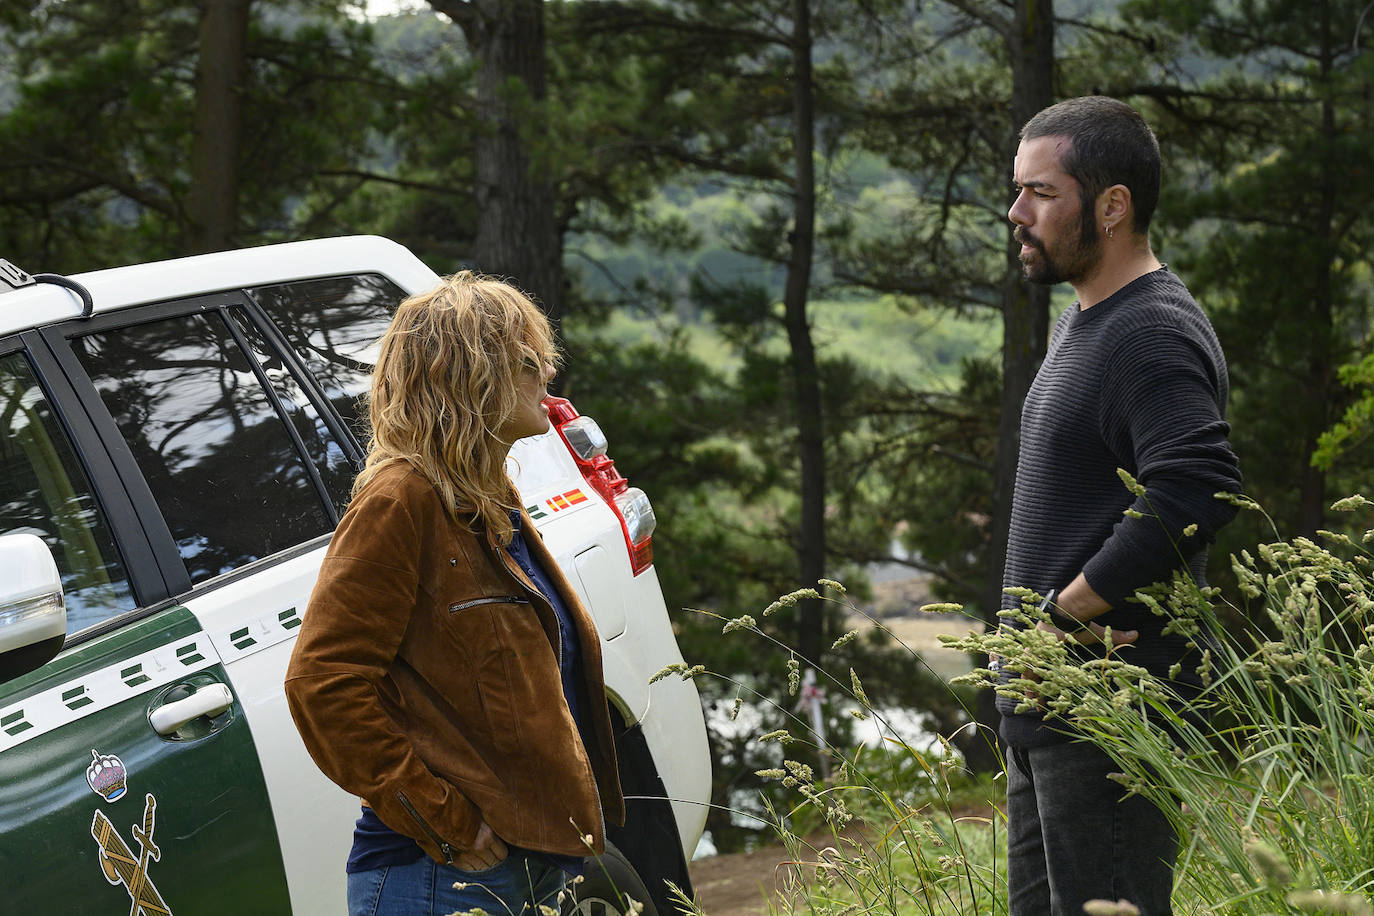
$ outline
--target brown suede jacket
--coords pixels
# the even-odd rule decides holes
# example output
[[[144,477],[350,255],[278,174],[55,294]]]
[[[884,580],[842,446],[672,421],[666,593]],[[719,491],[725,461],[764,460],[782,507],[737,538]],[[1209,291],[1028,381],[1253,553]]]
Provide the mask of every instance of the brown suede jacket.
[[[284,684],[291,712],[309,752],[326,776],[373,808],[387,826],[416,840],[431,859],[451,863],[456,853],[471,847],[482,819],[506,842],[528,849],[577,856],[604,848],[604,822],[622,824],[624,812],[602,670],[600,641],[591,618],[526,517],[524,530],[531,553],[549,574],[573,618],[581,644],[585,718],[593,738],[585,748],[564,698],[557,655],[558,627],[553,609],[506,551],[448,517],[433,486],[406,462],[384,468],[356,495],[331,541],[298,636]]]

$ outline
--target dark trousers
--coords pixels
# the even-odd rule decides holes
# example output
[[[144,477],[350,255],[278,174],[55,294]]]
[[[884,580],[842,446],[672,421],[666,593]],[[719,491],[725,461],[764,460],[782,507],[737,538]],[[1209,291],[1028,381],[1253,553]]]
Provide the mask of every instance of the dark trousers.
[[[1009,748],[1007,762],[1008,876],[1010,916],[1081,916],[1086,900],[1127,900],[1138,908],[1142,916],[1170,916],[1173,869],[1178,850],[1177,838],[1171,824],[1153,803],[1137,795],[1123,799],[1124,789],[1105,775],[1120,770],[1105,753],[1087,743],[1071,742],[1026,749]]]

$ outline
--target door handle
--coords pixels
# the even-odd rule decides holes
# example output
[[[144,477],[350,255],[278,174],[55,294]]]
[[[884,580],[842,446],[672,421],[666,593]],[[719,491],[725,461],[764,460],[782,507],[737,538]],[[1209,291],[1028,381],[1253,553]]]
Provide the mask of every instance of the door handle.
[[[190,696],[163,705],[149,713],[149,721],[155,731],[164,736],[171,736],[192,720],[203,716],[214,717],[229,709],[233,702],[233,695],[228,687],[220,682],[202,687]]]

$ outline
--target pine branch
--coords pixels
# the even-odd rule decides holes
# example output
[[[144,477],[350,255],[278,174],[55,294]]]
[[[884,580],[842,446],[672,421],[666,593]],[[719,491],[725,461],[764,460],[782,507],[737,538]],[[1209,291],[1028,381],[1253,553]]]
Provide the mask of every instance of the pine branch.
[[[456,196],[471,196],[470,189],[461,189],[451,186],[404,179],[382,174],[350,169],[328,169],[315,173],[323,177],[331,177],[350,178],[387,184],[410,189]]]
[[[981,23],[1004,37],[1008,38],[1014,26],[1011,16],[1000,16],[990,9],[988,4],[979,0],[947,0],[951,5],[973,19]],[[1006,0],[999,0],[999,5],[1006,7],[1010,10],[1011,4]]]
[[[131,180],[126,176],[111,175],[78,165],[74,162],[47,157],[30,159],[11,160],[5,163],[5,170],[12,171],[31,168],[47,172],[65,173],[83,180],[63,188],[58,193],[39,191],[0,194],[0,203],[56,202],[98,188],[106,188],[153,211],[172,217],[177,216],[177,209],[168,197],[151,193],[146,185]]]
[[[1070,26],[1110,37],[1121,38],[1140,46],[1149,53],[1154,53],[1157,49],[1157,41],[1151,36],[1142,36],[1128,30],[1115,28],[1098,23],[1080,19],[1055,16],[1056,23]]]
[[[711,21],[680,18],[665,10],[643,6],[630,6],[622,4],[602,3],[595,6],[600,8],[585,15],[582,21],[588,34],[615,34],[656,31],[688,36],[716,43],[725,40],[740,40],[783,47],[791,47],[791,34],[782,32],[761,30],[732,25],[722,25]]]
[[[483,25],[481,15],[474,2],[470,0],[428,0],[430,7],[435,11],[447,17],[460,27],[467,36],[471,37],[473,29],[480,29]]]

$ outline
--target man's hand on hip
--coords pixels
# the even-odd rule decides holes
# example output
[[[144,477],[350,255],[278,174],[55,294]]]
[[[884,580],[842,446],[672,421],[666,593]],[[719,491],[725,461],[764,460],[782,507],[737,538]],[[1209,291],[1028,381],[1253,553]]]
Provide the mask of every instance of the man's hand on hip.
[[[1112,608],[1090,585],[1083,574],[1079,573],[1071,583],[1055,595],[1052,618],[1078,622],[1079,628],[1067,628],[1044,622],[1038,624],[1039,628],[1056,634],[1063,640],[1072,640],[1083,645],[1096,645],[1105,643],[1107,639],[1107,628],[1093,622],[1095,618]],[[1136,642],[1139,637],[1139,632],[1134,630],[1120,631],[1113,629],[1111,633],[1111,649]]]

